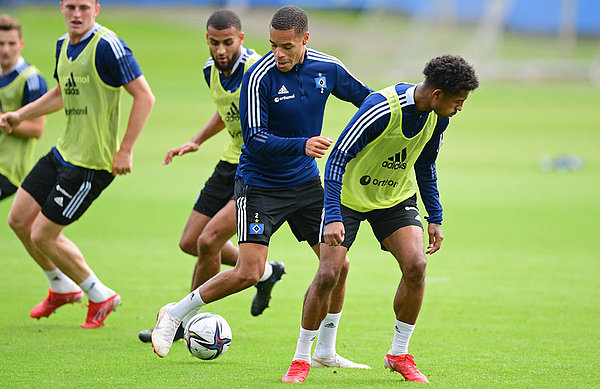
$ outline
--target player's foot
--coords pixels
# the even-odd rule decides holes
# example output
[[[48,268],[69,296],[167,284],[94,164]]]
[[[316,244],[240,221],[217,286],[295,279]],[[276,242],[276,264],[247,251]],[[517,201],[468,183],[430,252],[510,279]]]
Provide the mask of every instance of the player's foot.
[[[336,354],[326,358],[318,358],[313,354],[311,362],[311,367],[334,367],[347,368],[368,369],[372,368],[368,365],[364,364],[356,363],[345,358],[336,353]]]
[[[280,280],[283,274],[285,274],[285,265],[281,262],[270,261],[272,266],[273,272],[270,278],[256,284],[257,292],[253,299],[251,307],[251,315],[256,316],[262,314],[264,310],[268,307],[271,296],[271,292],[276,282]]]
[[[398,372],[408,381],[418,382],[423,383],[429,383],[428,379],[418,370],[414,361],[414,357],[410,354],[403,354],[395,356],[387,354],[384,359],[384,363],[385,367],[397,372]]]
[[[282,382],[287,383],[303,383],[305,380],[310,370],[311,364],[303,360],[293,360],[287,372],[282,378]]]
[[[116,311],[117,306],[121,304],[121,300],[120,295],[116,293],[106,300],[102,302],[96,303],[89,300],[88,309],[86,320],[81,326],[81,328],[97,328],[103,325],[104,322],[107,317],[112,311]]]
[[[157,314],[157,322],[152,332],[152,345],[156,354],[160,357],[164,357],[168,354],[174,340],[175,334],[182,321],[175,317],[170,313],[169,308],[176,303],[171,303],[162,307]]]
[[[49,295],[41,302],[34,306],[30,313],[30,317],[39,319],[43,317],[47,317],[51,314],[58,308],[65,304],[78,302],[82,300],[83,292],[80,290],[76,292],[64,293],[58,293],[54,292],[50,287],[49,290]]]
[[[140,340],[141,341],[145,343],[151,343],[152,341],[152,333],[153,329],[147,329],[139,332],[138,336]],[[180,323],[180,325],[177,329],[174,339],[174,342],[178,340],[183,339],[184,330],[182,325]]]

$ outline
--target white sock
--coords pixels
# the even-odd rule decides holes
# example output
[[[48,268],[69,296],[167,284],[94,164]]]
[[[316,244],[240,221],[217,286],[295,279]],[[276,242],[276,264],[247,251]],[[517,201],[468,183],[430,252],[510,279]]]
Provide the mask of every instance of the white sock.
[[[317,345],[314,353],[317,358],[326,358],[335,355],[336,351],[336,339],[338,326],[341,315],[341,312],[337,313],[328,313],[322,322],[319,329]]]
[[[86,294],[89,300],[96,303],[105,301],[113,295],[115,292],[108,288],[100,281],[93,271],[88,278],[78,285],[82,288]]]
[[[259,280],[259,282],[261,282],[266,280],[270,278],[273,273],[273,269],[271,263],[268,261],[266,261],[265,266],[265,270],[262,277]]]
[[[171,314],[181,320],[189,313],[193,310],[199,307],[206,305],[200,296],[199,291],[199,287],[193,291],[188,295],[174,305],[169,310]]]
[[[410,339],[415,327],[415,325],[408,324],[395,319],[395,329],[394,336],[390,353],[392,355],[408,354],[408,346]]]
[[[310,363],[311,360],[310,355],[311,348],[314,341],[317,335],[318,330],[307,330],[301,327],[297,345],[296,351],[294,355],[293,360],[303,360]]]
[[[81,290],[70,278],[63,273],[60,269],[56,268],[56,269],[49,271],[43,271],[48,279],[51,288],[54,292],[63,294],[65,293],[76,292]]]

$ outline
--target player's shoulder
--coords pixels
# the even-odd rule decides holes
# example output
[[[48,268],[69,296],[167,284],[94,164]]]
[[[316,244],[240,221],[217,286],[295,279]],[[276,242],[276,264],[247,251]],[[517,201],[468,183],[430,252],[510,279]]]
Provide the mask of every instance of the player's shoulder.
[[[272,52],[268,52],[256,61],[248,70],[244,75],[244,78],[249,78],[251,77],[259,82],[269,79],[276,72],[273,72],[274,68],[276,71],[274,54]]]
[[[344,64],[336,57],[314,49],[307,46],[306,57],[307,61],[316,62],[323,64],[327,64],[340,66],[345,68]]]
[[[205,63],[203,67],[204,70],[206,70],[213,66],[214,61],[212,57],[209,57]]]
[[[128,47],[124,41],[118,37],[116,33],[104,27],[98,32],[103,31],[98,44],[98,50],[111,52],[117,59],[122,57],[127,54]]]

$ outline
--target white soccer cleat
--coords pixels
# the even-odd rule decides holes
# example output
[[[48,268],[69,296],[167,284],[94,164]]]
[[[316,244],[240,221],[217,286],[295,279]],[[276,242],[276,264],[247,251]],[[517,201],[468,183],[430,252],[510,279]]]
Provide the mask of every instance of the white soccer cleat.
[[[169,308],[176,303],[171,303],[162,307],[157,314],[157,322],[152,332],[152,345],[155,352],[159,357],[163,358],[168,354],[173,342],[177,329],[182,321],[175,317],[170,313]]]
[[[336,354],[326,358],[318,358],[313,354],[311,362],[311,367],[336,367],[345,368],[368,369],[372,368],[368,365],[364,364],[356,363],[345,358],[336,353]]]

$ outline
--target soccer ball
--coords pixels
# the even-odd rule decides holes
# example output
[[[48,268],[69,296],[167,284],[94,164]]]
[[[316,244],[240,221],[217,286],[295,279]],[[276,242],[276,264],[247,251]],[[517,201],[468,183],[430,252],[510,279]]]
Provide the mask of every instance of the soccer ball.
[[[184,338],[187,348],[192,355],[203,360],[210,360],[218,357],[227,351],[231,343],[232,333],[230,326],[224,318],[217,314],[213,313],[199,313],[190,318],[185,327]]]

